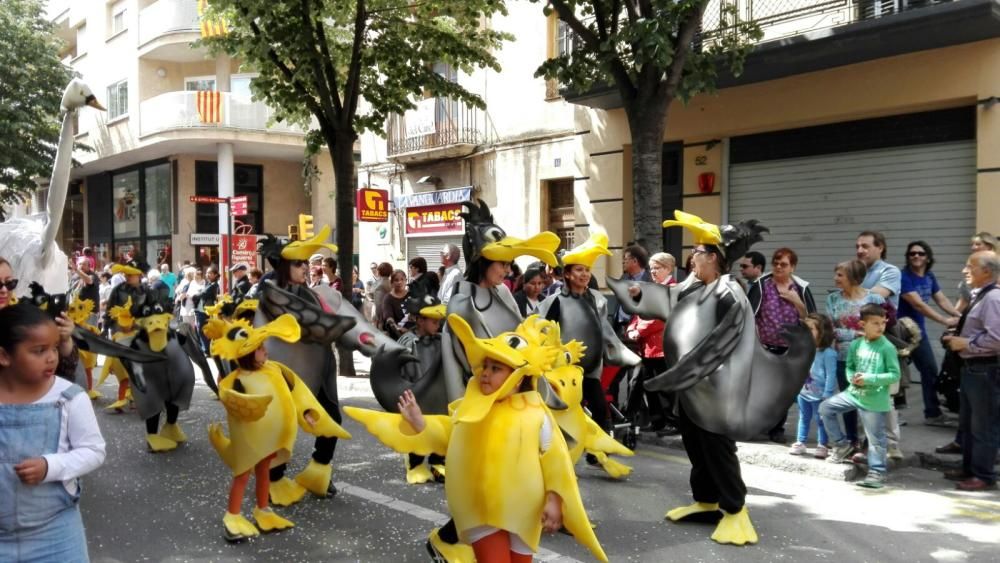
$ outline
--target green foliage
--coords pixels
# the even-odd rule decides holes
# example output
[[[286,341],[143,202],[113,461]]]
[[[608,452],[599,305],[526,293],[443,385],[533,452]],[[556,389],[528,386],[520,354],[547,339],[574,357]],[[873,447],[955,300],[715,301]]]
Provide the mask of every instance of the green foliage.
[[[413,108],[413,102],[425,95],[448,96],[483,108],[483,99],[434,72],[433,65],[441,61],[468,72],[478,67],[500,68],[493,53],[507,37],[482,25],[484,19],[495,13],[506,13],[502,2],[495,0],[430,0],[408,3],[404,0],[212,0],[212,12],[225,18],[230,34],[202,40],[212,48],[222,50],[244,62],[246,69],[261,73],[251,85],[255,98],[264,100],[276,110],[276,118],[308,126],[314,116],[319,123],[319,134],[308,136],[308,150],[314,154],[324,143],[331,147],[339,138],[352,143],[358,134],[367,130],[382,132],[387,116]]]
[[[50,175],[60,128],[59,112],[62,92],[71,77],[70,72],[57,58],[61,42],[53,33],[52,25],[46,20],[41,0],[3,0],[0,4],[0,220],[4,219],[4,207],[27,200],[38,186],[33,179]]]
[[[763,34],[756,23],[742,19],[733,4],[725,4],[721,9],[721,25],[707,33],[698,33],[708,0],[553,0],[544,8],[547,14],[554,9],[575,33],[573,51],[543,62],[535,75],[556,79],[562,84],[577,91],[586,91],[596,84],[615,85],[623,94],[625,104],[634,99],[647,99],[653,93],[686,100],[698,93],[714,91],[719,67],[726,67],[737,76],[742,70],[743,61]]]

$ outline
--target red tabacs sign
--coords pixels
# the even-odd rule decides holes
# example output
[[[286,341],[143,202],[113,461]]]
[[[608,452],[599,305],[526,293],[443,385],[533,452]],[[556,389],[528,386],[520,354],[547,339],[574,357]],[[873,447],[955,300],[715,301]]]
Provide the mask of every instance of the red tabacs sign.
[[[359,222],[384,222],[388,221],[389,209],[389,198],[388,191],[368,188],[363,188],[357,192],[357,200],[356,204],[357,212],[357,218]]]
[[[406,235],[439,235],[443,234],[464,233],[463,219],[459,215],[464,207],[460,204],[447,204],[406,208]]]

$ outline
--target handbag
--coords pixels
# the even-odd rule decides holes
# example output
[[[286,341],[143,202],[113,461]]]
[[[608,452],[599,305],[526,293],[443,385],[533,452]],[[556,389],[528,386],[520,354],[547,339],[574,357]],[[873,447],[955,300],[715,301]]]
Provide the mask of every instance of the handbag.
[[[964,362],[958,352],[952,351],[945,346],[945,353],[935,386],[935,391],[943,398],[946,408],[953,412],[959,412],[960,406],[960,388],[961,372]],[[972,308],[990,291],[996,288],[996,284],[991,284],[982,290],[963,312],[956,327],[952,330],[946,331],[944,335],[959,335]]]

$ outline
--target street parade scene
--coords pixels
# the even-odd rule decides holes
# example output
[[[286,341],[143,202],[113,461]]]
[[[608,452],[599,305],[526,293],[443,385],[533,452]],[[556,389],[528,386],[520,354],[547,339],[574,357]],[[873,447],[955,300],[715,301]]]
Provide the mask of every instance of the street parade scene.
[[[1000,248],[1000,108],[1000,0],[927,2],[664,0],[271,0],[6,0],[0,14],[0,562],[263,561],[449,562],[610,561],[996,561],[1000,540]]]

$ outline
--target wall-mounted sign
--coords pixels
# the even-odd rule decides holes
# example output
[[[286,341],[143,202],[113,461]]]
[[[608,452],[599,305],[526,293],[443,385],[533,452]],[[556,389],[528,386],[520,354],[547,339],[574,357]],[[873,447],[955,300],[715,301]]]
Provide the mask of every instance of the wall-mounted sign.
[[[389,200],[388,191],[369,188],[363,188],[357,192],[357,218],[359,222],[387,222],[389,213]]]
[[[445,205],[437,205],[407,208],[405,213],[406,217],[406,223],[405,227],[407,236],[435,236],[449,234],[460,234],[464,232],[463,220],[460,216],[464,207],[460,204],[447,204]]]
[[[248,197],[245,195],[230,197],[230,211],[233,216],[244,216],[248,214]]]
[[[257,267],[257,235],[233,235],[232,240],[232,265],[244,263],[251,267]]]
[[[194,246],[217,246],[221,244],[221,234],[190,233],[190,244]]]
[[[412,194],[399,195],[394,197],[393,200],[395,207],[401,209],[411,207],[437,205],[459,203],[471,200],[472,192],[472,186]]]
[[[437,98],[428,98],[415,103],[415,109],[406,111],[404,115],[405,129],[405,135],[407,139],[428,135],[435,133],[436,129],[435,111],[438,100]]]

